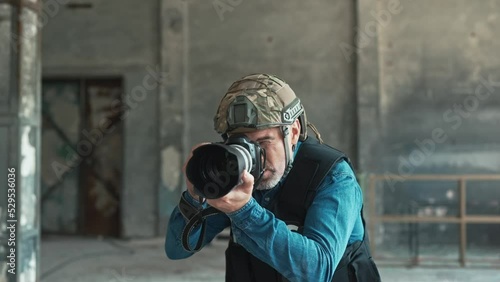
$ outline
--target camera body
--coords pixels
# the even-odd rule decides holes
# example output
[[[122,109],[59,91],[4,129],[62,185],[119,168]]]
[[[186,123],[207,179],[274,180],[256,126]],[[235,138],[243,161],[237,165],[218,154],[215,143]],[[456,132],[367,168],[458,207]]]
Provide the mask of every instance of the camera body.
[[[244,169],[254,176],[254,185],[258,185],[264,171],[266,160],[265,150],[259,146],[259,144],[251,140],[243,134],[231,136],[224,142],[217,142],[200,146],[193,151],[193,155],[186,165],[186,175],[189,181],[194,185],[195,191],[198,195],[208,199],[213,199],[222,197],[231,191],[237,185],[242,181],[240,177]]]

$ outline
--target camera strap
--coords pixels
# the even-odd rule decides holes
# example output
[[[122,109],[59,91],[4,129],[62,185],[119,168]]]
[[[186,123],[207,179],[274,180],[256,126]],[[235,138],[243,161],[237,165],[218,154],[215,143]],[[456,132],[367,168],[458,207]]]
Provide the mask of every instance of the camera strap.
[[[179,209],[181,213],[186,219],[187,223],[183,230],[181,239],[183,248],[189,252],[198,252],[202,247],[203,242],[205,237],[206,227],[206,218],[209,216],[218,214],[223,213],[212,206],[204,209],[199,209],[193,206],[182,196],[179,205]],[[190,235],[194,228],[198,227],[201,223],[201,232],[195,247],[193,248],[190,247],[189,240]]]

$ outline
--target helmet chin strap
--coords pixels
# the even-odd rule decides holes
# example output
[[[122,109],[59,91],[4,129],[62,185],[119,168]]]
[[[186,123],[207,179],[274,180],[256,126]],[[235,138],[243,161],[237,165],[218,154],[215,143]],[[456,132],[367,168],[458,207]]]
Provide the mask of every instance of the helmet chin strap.
[[[291,143],[290,128],[290,126],[282,126],[281,129],[283,134],[284,140],[284,141],[286,164],[285,170],[282,178],[286,177],[287,175],[290,171],[292,167],[293,163],[293,153],[294,152],[290,153],[291,149],[289,144]]]

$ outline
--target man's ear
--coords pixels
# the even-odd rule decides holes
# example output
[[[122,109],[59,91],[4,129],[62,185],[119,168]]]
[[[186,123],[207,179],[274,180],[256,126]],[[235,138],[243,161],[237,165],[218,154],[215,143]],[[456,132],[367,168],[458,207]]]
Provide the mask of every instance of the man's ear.
[[[291,126],[291,138],[292,144],[297,144],[300,136],[301,127],[300,123],[298,119],[296,119],[294,123]]]

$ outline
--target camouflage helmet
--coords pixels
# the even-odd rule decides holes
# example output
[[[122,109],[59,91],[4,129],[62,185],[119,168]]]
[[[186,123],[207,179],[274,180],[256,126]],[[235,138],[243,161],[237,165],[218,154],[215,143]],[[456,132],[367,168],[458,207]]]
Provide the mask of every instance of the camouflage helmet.
[[[218,133],[223,135],[248,132],[256,130],[274,127],[290,125],[298,118],[301,124],[300,140],[305,140],[307,137],[307,124],[305,110],[300,100],[295,94],[288,84],[281,79],[273,75],[263,74],[251,74],[238,80],[231,85],[222,99],[220,103],[216,114],[214,118],[214,125],[215,129]]]

